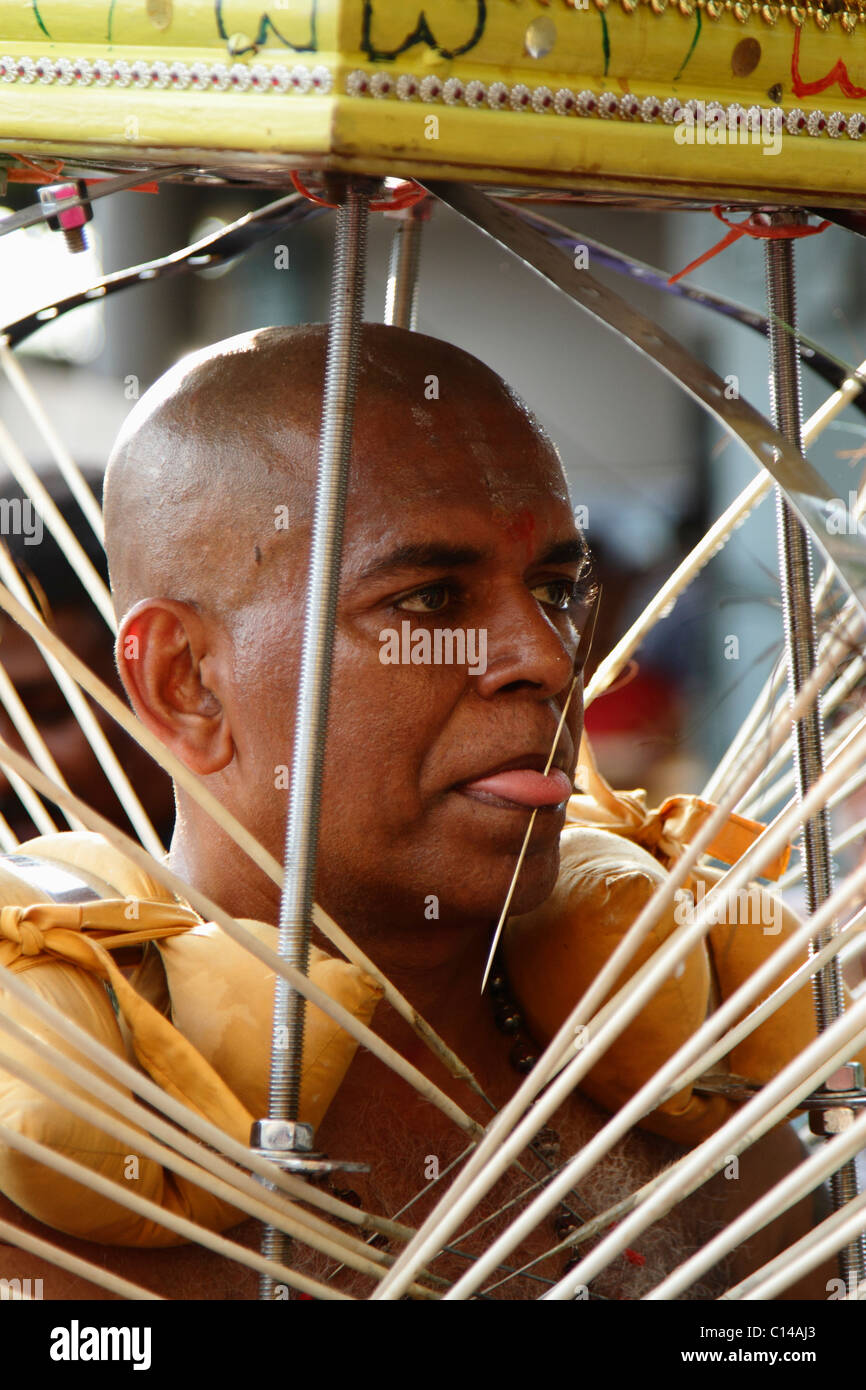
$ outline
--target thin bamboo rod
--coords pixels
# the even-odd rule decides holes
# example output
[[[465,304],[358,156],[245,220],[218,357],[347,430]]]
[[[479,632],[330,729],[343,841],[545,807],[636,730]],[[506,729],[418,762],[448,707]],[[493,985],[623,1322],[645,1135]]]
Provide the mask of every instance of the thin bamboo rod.
[[[769,1300],[854,1240],[866,1229],[866,1193],[862,1193],[823,1222],[810,1233],[746,1279],[724,1293],[720,1301],[740,1300],[744,1301]]]
[[[514,1245],[520,1242],[556,1204],[562,1191],[580,1182],[585,1175],[635,1123],[655,1105],[683,1064],[699,1054],[705,1037],[717,1035],[730,1019],[740,1013],[743,1003],[755,996],[772,975],[775,952],[706,1022],[598,1132],[565,1167],[554,1182],[541,1193],[530,1206],[476,1263],[445,1297],[450,1300],[461,1298],[473,1290]],[[558,1104],[596,1059],[585,1055],[592,1050],[600,1055],[602,1033],[598,1034],[561,1075],[542,1099],[542,1105],[546,1105],[550,1091],[555,1091]],[[850,1028],[857,1026],[862,1012],[861,1033],[866,1039],[866,998],[834,1025],[835,1033],[828,1028],[778,1075],[789,1078],[803,1057],[811,1060],[814,1046],[829,1038],[828,1047],[846,1030],[846,1020],[854,1020]],[[771,1104],[779,1080],[777,1076],[737,1114],[743,1115],[751,1105],[756,1105],[749,1115],[760,1115],[762,1103]],[[637,1233],[638,1214],[634,1214],[616,1226],[616,1235],[623,1234],[623,1250]],[[682,1196],[684,1176],[688,1171],[687,1165],[694,1156],[690,1154],[677,1166],[677,1178],[672,1180],[674,1189]],[[722,1153],[730,1153],[733,1140],[732,1126],[737,1119],[735,1114],[717,1134],[724,1133],[730,1142]],[[792,952],[793,937],[779,949],[779,954]],[[788,1110],[794,1108],[796,1101],[789,1095],[785,1102]],[[651,1207],[645,1202],[639,1210],[644,1214]],[[618,1032],[615,1019],[607,1026]],[[808,923],[799,935],[808,935]],[[658,1195],[656,1191],[649,1202],[656,1202]],[[605,1240],[598,1249],[609,1249]],[[828,899],[832,912],[837,904]],[[866,867],[860,879],[866,882]],[[700,1145],[700,1153],[709,1152]],[[575,1285],[589,1280],[575,1280]],[[488,1167],[495,1167],[495,1160]]]
[[[727,778],[740,760],[743,750],[775,696],[783,687],[786,677],[786,663],[782,660],[763,688],[747,717],[702,792],[704,799],[715,800],[725,787]],[[863,383],[857,374],[845,379],[841,388],[832,394],[805,423],[803,429],[803,447],[804,453],[826,427],[863,389]],[[814,590],[815,601],[820,603],[829,588],[833,573],[832,566],[827,564]],[[865,360],[857,370],[858,375],[866,366]],[[862,492],[858,500],[862,508],[864,499]]]
[[[43,1258],[64,1269],[124,1298],[139,1301],[163,1301],[162,1296],[115,1275],[102,1267],[85,1260],[28,1232],[21,1230],[0,1218],[0,1239],[18,1247],[39,1258]]]
[[[4,853],[10,853],[15,851],[18,847],[20,842],[5,817],[0,813],[0,849]]]
[[[787,769],[762,791],[756,790],[737,808],[740,814],[759,819],[775,806],[784,796],[794,790],[795,778],[791,769]],[[863,717],[862,711],[855,709],[842,722],[836,725],[826,742],[828,753],[840,744]],[[837,703],[832,700],[821,702],[825,714],[831,714]],[[775,764],[774,773],[779,770],[780,763]]]
[[[692,1256],[685,1261],[644,1297],[644,1301],[664,1301],[674,1299],[726,1255],[791,1207],[866,1146],[866,1112],[862,1112],[854,1124],[846,1132],[831,1137],[807,1158]]]
[[[60,512],[38,475],[26,458],[5,425],[0,420],[0,453],[21,488],[33,501],[37,510],[112,633],[116,632],[116,621],[108,588]]]
[[[389,1260],[377,1250],[368,1251],[364,1243],[273,1197],[264,1187],[224,1162],[203,1163],[204,1148],[200,1150],[193,1162],[129,1124],[63,1087],[35,1067],[0,1050],[0,1068],[22,1080],[98,1128],[169,1169],[261,1221],[273,1224],[312,1248],[376,1278]],[[135,1103],[123,1106],[124,1097],[85,1069],[43,1044],[25,1029],[0,1015],[0,1028],[28,1046],[63,1075],[119,1111],[147,1113]],[[158,1127],[168,1134],[170,1127],[162,1122]]]
[[[43,658],[76,719],[126,814],[142,842],[153,854],[163,854],[163,847],[150,819],[124,770],[105,733],[78,687],[67,673],[61,661],[42,645]],[[42,622],[41,617],[14,564],[5,542],[0,541],[0,578],[12,594],[36,622]],[[43,621],[44,631],[51,631]]]
[[[18,359],[4,338],[0,338],[0,362],[12,387],[34,422],[46,443],[59,471],[64,478],[81,510],[98,540],[104,545],[104,529],[101,508],[86,480],[59,435],[33,389]]]
[[[494,1180],[499,1159],[521,1149],[589,1067],[580,1065],[597,1040],[593,1038],[535,1104],[531,1113],[522,1124],[519,1118],[548,1079],[564,1048],[573,1046],[574,1028],[591,1009],[598,1007],[658,915],[660,901],[668,903],[725,817],[725,800],[675,866],[666,884],[657,892],[558,1033],[542,1058],[501,1112],[449,1191],[448,1201],[438,1204],[373,1298],[400,1296],[402,1282],[411,1277],[416,1260],[425,1265],[442,1243],[465,1218]],[[749,854],[745,872],[737,879],[734,871],[728,876],[731,889],[747,879],[757,857],[761,865],[780,837],[778,825],[775,836],[767,830]],[[824,672],[819,668],[795,701],[793,717],[820,688]],[[735,1017],[729,1000],[700,1030],[702,1046],[711,1023],[725,1025]],[[760,970],[733,995],[733,1010],[739,1010],[750,1001],[749,984],[762,976]],[[834,772],[829,770],[808,795],[815,801],[833,784]],[[695,921],[705,929],[709,894],[696,915]],[[631,1114],[640,1119],[641,1092]],[[681,1064],[689,1059],[682,1048],[675,1058]],[[726,800],[731,802],[740,791],[737,783]],[[752,773],[749,763],[741,776],[744,782]],[[768,984],[776,972],[765,966]]]
[[[6,967],[0,966],[0,986],[28,1010],[124,1087],[139,1095],[146,1104],[163,1113],[180,1128],[178,1134],[165,1136],[177,1149],[184,1149],[185,1129],[220,1154],[271,1183],[289,1196],[363,1229],[371,1228],[401,1240],[412,1234],[410,1229],[359,1210],[277,1169],[217,1126],[164,1091],[145,1074],[108,1050],[90,1034],[28,988],[20,978]],[[119,1099],[110,1102],[120,1109]]]
[[[510,1230],[502,1235],[471,1271],[445,1297],[449,1299],[459,1298],[476,1286],[489,1270],[488,1259],[495,1251],[498,1261],[504,1248],[511,1249],[556,1202],[564,1184],[575,1185],[642,1116],[655,1106],[685,1062],[700,1054],[705,1038],[717,1035],[773,977],[779,958],[790,956],[803,947],[811,932],[815,931],[819,917],[832,918],[843,895],[853,896],[866,880],[866,865],[859,874],[851,876],[823,906],[811,923],[807,923],[785,943],[727,1000],[710,1016],[701,1029],[682,1045],[678,1050],[611,1119],[564,1169],[554,1182],[543,1192]],[[587,1059],[585,1055],[601,1037],[599,1033],[598,1039],[594,1038],[562,1075],[569,1082],[565,1089],[561,1084],[562,1078],[550,1089],[557,1092],[557,1103],[580,1078],[594,1058]],[[682,1197],[685,1168],[676,1164],[677,1178],[672,1181]],[[840,1026],[831,1041],[844,1030],[846,1018],[858,1018],[853,1009],[838,1021]],[[636,1233],[634,1222],[639,1218],[629,1217],[629,1234],[622,1247],[627,1246]],[[768,1084],[754,1100],[773,1096]],[[796,1104],[792,1097],[788,1097],[781,1117]],[[662,956],[667,953],[663,950],[657,953],[659,969],[663,969]],[[800,1059],[795,1059],[781,1075],[787,1075]],[[625,1233],[626,1222],[617,1225],[617,1233]],[[863,1015],[863,1036],[866,1037],[866,1011]],[[709,900],[709,894],[698,915],[708,916],[703,907]],[[801,1058],[811,1055],[808,1048],[800,1054]],[[549,1093],[540,1102],[546,1106]],[[691,1159],[690,1155],[680,1163],[684,1165]],[[828,1029],[816,1042],[829,1035]],[[860,1007],[866,1010],[866,998]],[[584,1065],[576,1065],[583,1057]],[[819,788],[817,783],[810,795]]]
[[[68,673],[126,732],[130,734],[265,873],[277,885],[281,884],[283,873],[281,865],[184,765],[181,761],[138,721],[112,691],[32,612],[19,601],[8,585],[0,584],[0,605],[46,652],[63,665]],[[469,1081],[478,1093],[482,1094],[471,1072],[382,972],[318,904],[313,904],[314,923],[351,962],[369,973],[383,989],[387,1000],[453,1076]],[[167,871],[164,864],[149,860],[148,872],[158,875]],[[0,576],[3,576],[3,548],[0,544]]]
[[[866,1039],[866,1000],[862,1000],[833,1022],[790,1063],[714,1133],[676,1165],[676,1174],[669,1173],[648,1200],[623,1220],[544,1297],[551,1301],[562,1301],[572,1297],[578,1285],[587,1284],[643,1231],[666,1214],[690,1190],[689,1183],[699,1186],[716,1171],[713,1164],[746,1147],[769,1127],[772,1117],[781,1108],[783,1112],[813,1090]],[[450,1299],[458,1297],[459,1284],[445,1296]]]
[[[863,658],[858,655],[848,663],[842,675],[832,682],[822,697],[822,709],[825,714],[832,712],[851,692],[861,680],[864,668]],[[862,645],[864,622],[859,610],[852,600],[847,600],[828,626],[819,643],[819,653],[833,642],[835,625],[840,622],[851,628],[851,648],[841,656],[850,655]],[[737,809],[749,814],[745,809],[765,793],[764,784],[771,779],[782,762],[784,749],[779,749],[756,780],[748,795],[743,797]],[[786,669],[785,665],[779,665],[773,675],[779,677],[776,698],[767,714],[772,724],[784,718],[787,711],[787,693],[782,684]],[[861,499],[861,511],[866,505],[866,492]],[[830,572],[829,566],[821,578],[825,578]]]
[[[197,1225],[181,1215],[167,1211],[148,1199],[139,1196],[128,1188],[124,1191],[123,1204],[132,1210],[178,1234],[215,1252],[317,1298],[344,1301],[350,1297],[284,1266],[262,1258],[258,1253]],[[9,1146],[112,1200],[119,1200],[120,1185],[53,1150],[47,1146],[31,1139],[0,1123],[0,1138]]]
[[[661,1104],[700,1076],[729,1053],[746,1037],[759,1027],[789,999],[801,989],[818,969],[842,953],[846,945],[853,946],[852,936],[860,938],[863,932],[858,928],[853,934],[849,925],[800,966],[764,1001],[749,1013],[743,1020],[728,1031],[671,1083],[667,1091],[660,1100]],[[859,886],[855,886],[846,882],[846,888],[850,887],[851,894],[859,892]]]
[[[586,708],[613,683],[628,661],[657,623],[669,615],[678,599],[706,565],[724,545],[734,531],[766,496],[772,487],[773,478],[763,469],[726,509],[679,565],[613,649],[598,665],[586,689],[584,703]]]
[[[770,491],[774,479],[763,469],[731,503],[677,568],[608,656],[598,666],[585,692],[585,707],[589,706],[618,676],[627,661],[656,624],[670,613],[676,601],[709,561],[725,544],[733,532]],[[806,422],[803,432],[804,449],[809,446],[822,431],[862,390],[864,384],[856,377],[849,377]],[[705,796],[715,800],[715,792],[705,791]],[[858,370],[866,369],[866,360]]]
[[[31,718],[5,668],[0,660],[0,699],[30,755],[38,766],[61,785],[68,788],[68,785],[41,734]],[[70,812],[66,817],[68,824],[74,829],[83,829],[82,823]]]
[[[35,795],[32,788],[10,768],[7,764],[0,760],[10,784],[30,816],[37,830],[42,834],[56,834],[58,827],[39,797]]]
[[[482,1127],[464,1112],[460,1106],[381,1038],[300,971],[289,966],[272,950],[204,894],[187,884],[164,864],[156,860],[108,821],[75,796],[59,787],[0,739],[0,761],[7,761],[23,778],[57,803],[71,806],[85,823],[102,834],[147,872],[158,878],[205,919],[215,922],[234,940],[285,979],[388,1066],[463,1130],[477,1137],[483,1132]]]

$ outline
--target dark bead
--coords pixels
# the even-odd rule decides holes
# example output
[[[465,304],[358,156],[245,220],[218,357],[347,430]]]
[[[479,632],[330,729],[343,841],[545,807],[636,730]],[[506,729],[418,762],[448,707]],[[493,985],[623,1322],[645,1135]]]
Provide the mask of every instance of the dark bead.
[[[334,1197],[359,1210],[363,1204],[360,1195],[352,1189],[339,1189],[334,1187],[330,1190]]]
[[[539,1056],[524,1042],[518,1041],[511,1050],[510,1059],[512,1066],[521,1073],[528,1073],[535,1065]]]
[[[515,1034],[520,1030],[523,1021],[520,1013],[512,1004],[505,1004],[495,1010],[494,1017],[495,1024],[500,1031],[506,1034]]]
[[[554,1224],[554,1229],[558,1239],[563,1240],[572,1232],[578,1228],[578,1222],[576,1218],[569,1213],[564,1213],[555,1218]]]
[[[503,971],[496,971],[491,976],[489,980],[489,988],[491,995],[501,995],[507,991],[507,981]]]
[[[561,1144],[560,1137],[556,1131],[549,1127],[545,1127],[538,1132],[534,1142],[534,1147],[537,1153],[544,1159],[555,1160],[559,1157]]]

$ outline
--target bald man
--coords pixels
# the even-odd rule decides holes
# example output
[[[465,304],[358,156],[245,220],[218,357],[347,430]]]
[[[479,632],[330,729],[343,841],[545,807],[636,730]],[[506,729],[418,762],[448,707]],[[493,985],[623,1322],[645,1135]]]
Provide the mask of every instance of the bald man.
[[[523,403],[489,368],[455,346],[404,330],[368,324],[362,332],[322,800],[316,897],[467,1063],[496,1107],[507,1101],[521,1079],[479,985],[493,925],[502,907],[531,809],[538,814],[512,908],[518,914],[540,905],[553,889],[582,723],[579,683],[549,776],[543,773],[595,596],[586,544],[576,528],[558,453]],[[282,855],[286,814],[285,769],[292,741],[313,506],[327,329],[314,326],[247,333],[188,358],[156,384],[132,411],[111,457],[106,484],[106,539],[119,630],[117,653],[121,676],[137,715],[276,856]],[[352,1185],[366,1209],[391,1216],[414,1200],[406,1219],[419,1222],[439,1192],[428,1184],[432,1156],[442,1172],[465,1149],[465,1135],[362,1048],[316,1136],[321,1149],[371,1165]],[[594,1296],[636,1298],[799,1156],[794,1136],[784,1129],[744,1158],[739,1183],[717,1181],[645,1234],[635,1259],[619,1259],[593,1285]],[[277,923],[278,890],[179,788],[171,867],[233,914]],[[202,1251],[101,1251],[103,1262],[174,1297],[254,1297],[254,1277]],[[659,1171],[680,1151],[659,1138],[635,1130],[568,1203],[583,1221]],[[407,622],[413,634],[444,627],[486,634],[484,665],[384,662],[382,634]],[[375,1029],[483,1124],[491,1113],[469,1087],[450,1078],[403,1022],[383,1003]],[[552,1120],[563,1158],[596,1132],[606,1117],[577,1093]],[[535,1298],[564,1271],[561,1255],[499,1285],[493,1297]],[[370,1284],[295,1246],[294,1265],[361,1296]],[[752,1260],[803,1231],[809,1213],[785,1216]],[[552,1224],[514,1253],[515,1269],[555,1242]],[[491,1193],[488,1214],[528,1182],[514,1174]],[[484,1248],[502,1222],[498,1218],[462,1245],[470,1253]],[[712,1298],[732,1275],[726,1268],[692,1294]],[[466,1261],[448,1255],[435,1266],[447,1278],[462,1273]],[[247,1222],[239,1236],[254,1244],[256,1224]],[[577,1218],[560,1209],[559,1231]],[[527,1155],[533,1178],[545,1171]]]

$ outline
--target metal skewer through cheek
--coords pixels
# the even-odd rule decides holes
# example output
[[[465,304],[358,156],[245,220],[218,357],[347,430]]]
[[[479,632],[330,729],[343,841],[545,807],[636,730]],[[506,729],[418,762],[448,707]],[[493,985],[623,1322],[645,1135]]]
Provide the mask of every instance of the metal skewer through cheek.
[[[548,775],[552,765],[576,685],[583,673],[592,643],[601,595],[599,588],[585,627],[581,634],[575,660],[575,672],[558,723],[543,775]],[[533,808],[531,814],[506,897],[492,940],[483,976],[480,993],[484,993],[498,945],[525,858],[537,814],[537,808]]]

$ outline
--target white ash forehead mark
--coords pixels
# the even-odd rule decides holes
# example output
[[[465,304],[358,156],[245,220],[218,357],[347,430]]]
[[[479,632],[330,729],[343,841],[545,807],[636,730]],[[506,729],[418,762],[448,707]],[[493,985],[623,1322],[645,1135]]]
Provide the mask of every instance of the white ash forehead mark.
[[[416,403],[411,405],[411,411],[412,419],[418,427],[427,430],[432,430],[435,421],[432,413]]]

